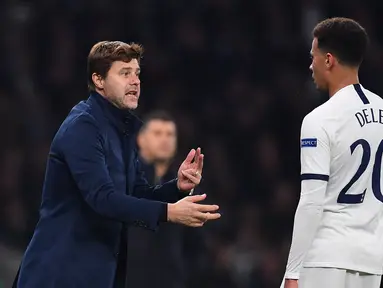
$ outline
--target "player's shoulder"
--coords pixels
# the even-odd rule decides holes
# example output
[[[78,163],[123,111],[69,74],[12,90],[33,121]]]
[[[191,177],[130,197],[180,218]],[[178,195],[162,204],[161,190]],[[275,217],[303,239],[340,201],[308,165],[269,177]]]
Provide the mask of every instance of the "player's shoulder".
[[[359,107],[364,101],[368,102],[372,104],[379,104],[383,105],[383,100],[381,97],[360,85],[350,85],[343,88],[336,93],[324,103],[314,109],[305,116],[303,122],[313,122],[318,124],[330,121],[335,123],[337,123],[331,120],[336,120],[341,117],[350,110],[349,107]],[[360,97],[355,97],[356,94]]]
[[[330,98],[332,106],[336,106],[337,109],[345,109],[349,106],[357,106],[374,103],[376,104],[383,103],[383,99],[380,96],[366,88],[360,84],[354,84],[345,87],[340,90],[332,97]]]
[[[369,101],[372,102],[383,104],[383,100],[382,97],[375,93],[367,89],[362,86],[361,88],[364,93]]]
[[[328,101],[315,108],[310,112],[303,118],[302,125],[310,125],[310,126],[314,124],[317,125],[323,125],[323,123],[326,118],[331,112],[332,108],[331,105],[328,105]]]

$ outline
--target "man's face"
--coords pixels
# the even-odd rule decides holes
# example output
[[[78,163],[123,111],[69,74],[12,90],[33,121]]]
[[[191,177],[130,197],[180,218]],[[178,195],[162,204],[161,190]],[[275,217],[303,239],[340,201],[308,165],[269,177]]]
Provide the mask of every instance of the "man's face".
[[[166,161],[170,160],[174,157],[176,150],[177,142],[176,127],[175,123],[171,121],[155,120],[151,120],[146,124],[146,128],[141,132],[138,139],[138,143],[143,155],[144,155],[152,159],[146,159],[152,161]]]
[[[312,60],[312,62],[309,68],[312,72],[312,77],[318,89],[323,91],[327,91],[328,89],[328,84],[326,79],[327,71],[326,61],[328,61],[328,59],[326,59],[326,55],[318,48],[318,42],[317,38],[314,38],[312,42],[312,47],[310,52]]]
[[[108,72],[106,78],[102,80],[103,92],[105,97],[116,106],[121,109],[136,109],[138,105],[138,102],[140,94],[140,81],[139,77],[140,71],[140,67],[137,59],[133,59],[128,63],[121,61],[115,61]]]

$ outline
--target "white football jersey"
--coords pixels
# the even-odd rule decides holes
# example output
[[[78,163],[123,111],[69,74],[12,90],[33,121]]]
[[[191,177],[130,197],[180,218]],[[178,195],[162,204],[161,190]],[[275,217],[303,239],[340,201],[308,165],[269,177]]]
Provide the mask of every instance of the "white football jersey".
[[[303,121],[301,133],[301,173],[302,181],[313,179],[328,181],[324,198],[323,211],[319,224],[312,242],[303,262],[303,267],[326,267],[346,269],[375,274],[382,274],[383,262],[383,194],[382,167],[383,145],[383,100],[375,94],[365,89],[359,83],[345,87],[339,91],[325,103],[308,114]]]

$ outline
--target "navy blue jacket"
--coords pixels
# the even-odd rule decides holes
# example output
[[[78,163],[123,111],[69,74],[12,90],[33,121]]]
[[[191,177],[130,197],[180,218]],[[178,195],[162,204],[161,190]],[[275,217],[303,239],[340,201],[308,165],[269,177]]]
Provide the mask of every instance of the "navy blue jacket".
[[[135,141],[136,133],[142,123],[129,112],[117,109],[99,94],[93,92],[87,101],[82,101],[73,108],[59,129],[53,140],[49,154],[40,210],[40,219],[22,261],[17,288],[109,288],[116,287],[114,281],[120,245],[127,226],[132,225],[155,231],[161,221],[166,221],[166,202],[175,202],[184,196],[177,188],[175,179],[160,186],[149,187],[140,170]]]

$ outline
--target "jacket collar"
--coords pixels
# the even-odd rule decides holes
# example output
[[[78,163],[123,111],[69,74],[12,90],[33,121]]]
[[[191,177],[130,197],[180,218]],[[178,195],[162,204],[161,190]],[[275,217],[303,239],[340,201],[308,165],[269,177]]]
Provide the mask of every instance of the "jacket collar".
[[[88,101],[95,104],[100,107],[105,117],[123,133],[129,132],[134,134],[138,132],[142,125],[142,121],[138,117],[133,114],[131,110],[124,110],[120,109],[115,106],[104,97],[96,92],[91,92],[90,96]]]

